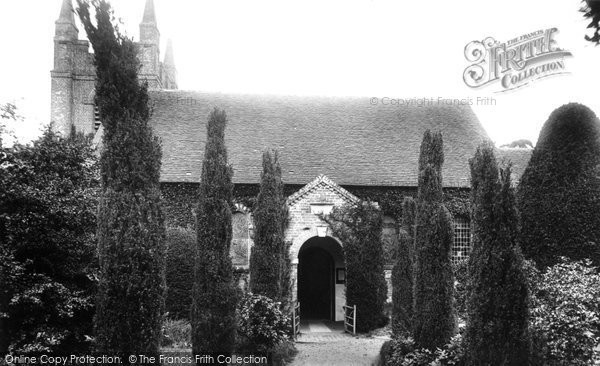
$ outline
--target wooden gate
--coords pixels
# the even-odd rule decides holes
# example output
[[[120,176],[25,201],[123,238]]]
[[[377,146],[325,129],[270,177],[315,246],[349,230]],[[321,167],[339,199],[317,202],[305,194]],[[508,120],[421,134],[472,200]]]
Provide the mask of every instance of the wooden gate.
[[[294,340],[297,339],[298,333],[299,335],[300,325],[300,303],[298,302],[297,301],[293,309],[292,316],[292,322],[293,330],[292,328],[293,336]]]
[[[356,305],[352,306],[348,306],[344,305],[343,307],[344,313],[344,331],[350,333],[354,335],[356,334]]]

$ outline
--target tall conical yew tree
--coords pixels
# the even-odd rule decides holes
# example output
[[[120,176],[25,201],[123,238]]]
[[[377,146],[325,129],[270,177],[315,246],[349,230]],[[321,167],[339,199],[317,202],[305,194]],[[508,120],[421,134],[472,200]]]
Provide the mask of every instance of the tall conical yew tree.
[[[393,303],[392,320],[392,330],[395,335],[407,335],[412,334],[413,301],[414,249],[415,202],[412,197],[405,197],[402,208],[402,222],[400,227],[397,260],[392,271],[392,299]]]
[[[90,18],[90,4],[86,1],[78,0],[78,12],[88,37],[94,49],[94,61],[97,76],[95,100],[98,107],[104,131],[102,152],[100,156],[102,192],[99,204],[97,227],[100,270],[95,322],[96,342],[98,352],[117,354],[157,354],[159,350],[162,317],[164,308],[165,272],[164,222],[160,201],[159,180],[161,161],[161,146],[148,124],[149,115],[147,86],[139,82],[137,73],[140,66],[135,45],[132,40],[122,36],[113,24],[114,18],[110,5],[104,0],[94,1],[96,24]]]
[[[521,179],[518,189],[518,206],[521,216],[522,229],[520,239],[520,245],[526,257],[533,259],[542,268],[558,263],[560,257],[564,256],[573,260],[592,259],[595,265],[600,265],[600,185],[600,121],[590,109],[581,104],[571,103],[560,107],[553,112],[543,127],[528,165]]]
[[[518,233],[518,221],[514,194],[510,179],[510,166],[499,172],[494,153],[494,146],[489,142],[479,147],[470,162],[471,170],[471,202],[473,222],[473,249],[469,259],[469,292],[467,309],[468,317],[465,339],[467,365],[527,365],[529,348],[528,331],[528,293],[523,266],[523,258],[517,243]]]
[[[288,212],[286,204],[286,199],[283,192],[283,183],[281,179],[281,170],[278,160],[278,155],[276,151],[272,154],[267,150],[263,154],[263,171],[261,175],[260,190],[253,213],[255,230],[254,241],[250,261],[250,289],[253,293],[266,296],[276,301],[286,302],[283,297],[287,287],[285,274],[286,260],[288,256],[288,246],[284,239],[284,233],[287,223]]]
[[[446,344],[455,333],[456,326],[453,295],[453,275],[450,258],[450,251],[453,240],[453,228],[450,214],[443,204],[442,177],[442,166],[444,159],[442,133],[432,133],[428,130],[424,135],[419,158],[419,184],[418,189],[415,243],[416,257],[414,305],[414,334],[415,342],[418,347],[433,350]]]
[[[321,217],[331,226],[332,234],[345,244],[343,248],[346,267],[346,304],[350,306],[356,305],[356,331],[361,332],[367,332],[384,325],[387,320],[384,314],[384,307],[387,296],[387,285],[384,274],[384,258],[382,242],[382,228],[383,216],[379,207],[370,201],[358,201],[334,208],[330,215]]]
[[[234,349],[236,338],[236,307],[240,297],[240,291],[234,281],[230,250],[232,235],[232,200],[233,194],[232,169],[227,162],[227,153],[224,136],[227,119],[225,111],[214,108],[210,115],[207,126],[207,136],[199,192],[199,201],[196,213],[197,221],[197,247],[195,253],[194,284],[193,288],[191,317],[192,329],[192,350],[195,355],[213,353],[230,354]]]

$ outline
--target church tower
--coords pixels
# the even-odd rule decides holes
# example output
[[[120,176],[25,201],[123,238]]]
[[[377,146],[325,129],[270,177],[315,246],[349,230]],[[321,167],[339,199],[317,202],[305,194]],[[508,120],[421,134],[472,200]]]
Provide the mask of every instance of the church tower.
[[[86,133],[94,133],[95,125],[95,111],[93,98],[95,79],[95,72],[92,55],[88,52],[89,42],[85,40],[78,40],[79,32],[75,22],[75,14],[71,0],[63,0],[58,18],[55,23],[54,52],[54,66],[51,72],[51,120],[55,123],[57,130],[64,134],[69,133],[71,126],[75,126],[77,130]]]
[[[72,0],[63,0],[58,18],[55,23],[54,50],[54,65],[51,74],[51,120],[55,123],[57,130],[64,134],[70,133],[71,126],[75,126],[76,130],[85,134],[96,133],[100,128],[100,122],[94,100],[96,75],[93,54],[89,52],[90,45],[87,40],[79,40],[79,31],[76,25]],[[141,67],[139,76],[141,80],[147,81],[150,89],[177,89],[177,74],[174,62],[172,44],[168,42],[164,63],[160,62],[160,35],[157,25],[154,4],[153,0],[146,0],[142,21],[140,25],[140,40],[137,44]]]
[[[140,73],[140,79],[147,81],[150,89],[162,89],[160,54],[160,33],[157,26],[154,3],[154,0],[146,0],[142,21],[139,27],[140,31],[139,55],[142,65]]]

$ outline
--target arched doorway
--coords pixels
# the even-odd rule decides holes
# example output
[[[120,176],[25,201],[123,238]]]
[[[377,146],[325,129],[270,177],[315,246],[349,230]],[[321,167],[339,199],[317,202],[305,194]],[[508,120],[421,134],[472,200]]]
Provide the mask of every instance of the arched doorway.
[[[332,237],[314,237],[307,240],[302,246],[298,254],[298,299],[300,303],[302,315],[303,319],[332,320],[336,320],[336,296],[339,303],[340,291],[343,290],[343,284],[336,284],[336,280],[335,275],[336,269],[343,268],[343,258],[339,244]]]

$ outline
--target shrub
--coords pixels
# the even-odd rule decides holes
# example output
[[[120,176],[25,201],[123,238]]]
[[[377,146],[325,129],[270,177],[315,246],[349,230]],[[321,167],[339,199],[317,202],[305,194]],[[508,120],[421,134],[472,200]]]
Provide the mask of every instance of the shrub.
[[[133,354],[140,352],[153,356],[159,352],[164,306],[165,284],[165,229],[162,211],[159,181],[162,153],[160,143],[148,124],[149,114],[147,84],[141,84],[138,75],[140,64],[137,53],[137,48],[133,41],[119,33],[118,27],[113,25],[114,16],[110,6],[105,0],[92,2],[95,9],[96,26],[90,17],[89,2],[78,0],[78,12],[88,38],[94,50],[94,62],[96,70],[95,100],[104,129],[102,150],[100,159],[102,190],[98,212],[98,250],[100,270],[95,323],[97,352],[121,354]]]
[[[245,338],[244,347],[247,351],[260,352],[270,352],[278,345],[288,339],[289,325],[290,321],[289,317],[280,310],[280,303],[274,301],[265,296],[249,293],[241,300],[239,308],[239,317],[240,321],[239,328],[240,335]]]
[[[181,319],[179,320],[172,320],[168,319],[163,323],[161,347],[182,348],[191,348],[191,325],[189,321]]]
[[[415,342],[419,348],[426,348],[432,351],[448,343],[455,332],[456,326],[453,299],[454,283],[450,258],[450,250],[453,240],[453,228],[450,214],[443,204],[442,181],[442,175],[441,171],[444,158],[442,137],[440,133],[432,134],[429,130],[424,134],[419,161],[419,182],[417,203],[415,248],[416,252],[416,262],[414,296],[414,334]]]
[[[166,282],[167,286],[166,305],[166,311],[170,319],[190,319],[192,293],[194,269],[194,254],[196,243],[196,234],[194,230],[187,228],[173,227],[166,230]]]
[[[534,288],[532,300],[532,312],[531,327],[537,338],[538,350],[542,353],[547,364],[563,364],[566,360],[571,365],[592,365],[594,358],[594,349],[600,342],[600,275],[595,267],[591,267],[591,261],[569,262],[564,257],[561,263],[556,264],[540,275],[540,280]],[[596,354],[596,361],[600,355]]]
[[[210,114],[207,126],[207,138],[202,169],[197,212],[197,246],[195,252],[194,285],[191,317],[192,323],[192,342],[194,355],[213,353],[231,354],[236,342],[236,307],[241,293],[234,280],[230,251],[232,236],[232,169],[227,163],[227,153],[224,136],[227,119],[225,112],[216,108]]]
[[[469,260],[469,274],[467,307],[468,319],[465,333],[466,361],[467,365],[501,364],[506,365],[527,365],[529,349],[528,320],[529,316],[527,283],[523,267],[523,259],[517,243],[517,215],[510,177],[510,166],[499,171],[494,154],[494,146],[489,142],[477,148],[474,158],[470,160],[471,170],[471,202],[473,222],[473,248]]]
[[[539,138],[528,165],[521,179],[518,190],[518,201],[522,224],[520,243],[525,256],[532,259],[541,267],[553,266],[561,255],[574,260],[591,259],[596,266],[600,265],[600,214],[600,163],[600,121],[590,109],[580,104],[570,103],[554,110],[541,130]]]
[[[458,334],[450,339],[449,343],[440,348],[438,348],[434,351],[424,348],[416,348],[414,340],[409,337],[396,337],[385,343],[382,347],[380,354],[381,365],[386,366],[438,366],[463,365],[464,351],[462,344],[462,336]]]
[[[290,364],[298,352],[293,341],[287,340],[281,342],[274,346],[272,350],[271,355],[272,364],[275,365],[281,366]]]
[[[255,230],[254,239],[254,245],[251,252],[250,265],[250,289],[253,293],[263,295],[279,302],[288,302],[283,296],[288,294],[287,288],[289,279],[286,274],[287,261],[289,257],[288,246],[284,239],[284,232],[287,225],[288,210],[286,204],[286,198],[283,193],[283,184],[281,180],[281,169],[279,165],[277,152],[271,153],[267,150],[263,155],[263,171],[261,175],[260,190],[253,213]]]
[[[414,266],[413,262],[414,250],[414,217],[415,201],[410,197],[406,197],[403,203],[403,210],[402,225],[399,234],[396,262],[393,269],[392,276],[392,299],[393,303],[392,318],[392,330],[394,335],[410,334],[412,330],[413,302],[413,282]]]
[[[385,325],[388,319],[384,314],[384,306],[387,296],[387,284],[385,280],[383,250],[381,241],[382,215],[380,209],[370,202],[361,201],[334,208],[330,215],[323,218],[330,224],[334,236],[338,237],[344,244],[344,253],[346,268],[346,303],[351,306],[355,304],[357,309],[356,326],[358,332],[366,332]]]
[[[50,127],[31,145],[16,145],[11,148],[0,148],[0,355],[9,352],[34,352],[89,353],[93,333],[94,297],[97,283],[95,279],[97,271],[95,234],[97,199],[99,185],[97,160],[89,139],[73,134],[66,138],[59,135]]]

